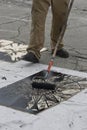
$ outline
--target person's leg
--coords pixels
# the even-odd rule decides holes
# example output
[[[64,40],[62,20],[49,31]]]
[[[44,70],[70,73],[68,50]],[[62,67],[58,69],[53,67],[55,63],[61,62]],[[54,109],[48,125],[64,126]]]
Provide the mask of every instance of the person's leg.
[[[38,59],[40,58],[40,50],[43,46],[44,42],[44,35],[45,25],[46,17],[49,7],[51,3],[51,0],[33,0],[32,9],[32,13],[31,11],[32,17],[32,22],[30,36],[30,41],[27,51],[29,52],[33,52]]]
[[[53,16],[52,23],[51,38],[51,49],[54,50],[55,46],[57,43],[59,36],[60,32],[65,21],[68,9],[69,0],[52,0],[52,4],[51,2],[52,8],[52,12]],[[64,51],[64,54],[63,55],[59,54],[61,55],[58,54],[62,52],[60,51],[57,53],[60,57],[66,58],[70,55],[64,50],[61,51]],[[60,50],[62,49],[64,45],[63,46],[63,42],[61,42],[58,47],[58,50]]]

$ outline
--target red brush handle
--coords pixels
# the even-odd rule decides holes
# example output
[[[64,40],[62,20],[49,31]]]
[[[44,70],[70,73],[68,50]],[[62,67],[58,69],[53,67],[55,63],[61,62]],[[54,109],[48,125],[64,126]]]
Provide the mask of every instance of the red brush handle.
[[[49,74],[49,71],[50,73],[51,68],[53,65],[53,59],[50,60],[47,70]]]

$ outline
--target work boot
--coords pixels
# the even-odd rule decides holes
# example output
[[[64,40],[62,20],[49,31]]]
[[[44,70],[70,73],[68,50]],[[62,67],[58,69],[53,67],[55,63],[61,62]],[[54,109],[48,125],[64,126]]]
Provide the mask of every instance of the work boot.
[[[56,55],[57,56],[61,57],[62,58],[68,58],[69,57],[69,53],[64,49],[63,48],[59,50],[57,50]],[[53,48],[52,53],[53,55],[54,50]]]
[[[33,54],[35,53],[29,52],[25,55],[24,55],[22,59],[26,61],[33,62],[34,63],[38,63],[39,61],[39,59]]]

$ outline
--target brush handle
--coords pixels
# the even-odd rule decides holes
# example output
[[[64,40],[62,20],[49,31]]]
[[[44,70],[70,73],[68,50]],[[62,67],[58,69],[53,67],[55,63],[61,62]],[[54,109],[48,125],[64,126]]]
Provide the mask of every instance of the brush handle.
[[[52,66],[53,66],[55,55],[56,57],[56,53],[58,49],[58,46],[61,42],[64,36],[67,25],[68,18],[73,4],[74,2],[74,0],[70,0],[70,1],[67,14],[65,20],[65,22],[60,33],[58,40],[56,45],[51,59],[48,66],[46,76],[45,75],[46,79],[50,71]]]
[[[54,58],[52,58],[49,63],[48,66],[47,71],[44,78],[46,79],[47,78],[52,66],[53,66]]]
[[[48,74],[50,72],[51,68],[52,67],[54,62],[52,61],[54,61],[53,58],[52,58],[49,63],[47,70]]]

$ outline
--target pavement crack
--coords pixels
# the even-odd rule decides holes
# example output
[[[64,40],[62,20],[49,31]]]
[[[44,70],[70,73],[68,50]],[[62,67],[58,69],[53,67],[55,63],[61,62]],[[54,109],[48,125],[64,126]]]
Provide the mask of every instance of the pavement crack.
[[[10,39],[14,39],[20,36],[21,33],[21,27],[26,26],[29,23],[30,20],[26,20],[29,19],[29,15],[24,14],[27,16],[25,16],[18,18],[17,19],[15,18],[15,20],[12,20],[8,22],[4,22],[0,24],[0,27],[1,25],[5,25],[6,24],[7,25],[7,24],[11,24],[17,22],[17,21],[21,21],[23,23],[17,28],[17,34],[14,36],[13,37],[10,37]],[[22,20],[22,21],[21,20]],[[24,24],[24,25],[23,25]]]
[[[29,14],[28,16],[24,16],[19,18],[15,18],[15,20],[12,20],[8,22],[4,22],[0,24],[1,25],[13,23],[19,21],[24,20],[21,22],[28,23],[29,20],[26,20],[24,19],[29,18]]]
[[[18,27],[17,32],[18,32],[15,36],[11,37],[10,38],[10,39],[14,39],[14,40],[21,35],[21,29],[22,27],[27,25],[27,23],[24,23],[24,26],[23,24]]]
[[[75,57],[83,59],[86,59],[87,61],[87,57],[79,56],[73,56]]]
[[[83,8],[82,9],[80,8],[75,7],[75,10],[83,12],[87,12],[87,9]]]

